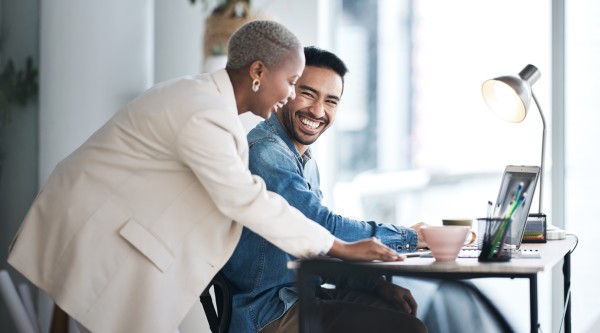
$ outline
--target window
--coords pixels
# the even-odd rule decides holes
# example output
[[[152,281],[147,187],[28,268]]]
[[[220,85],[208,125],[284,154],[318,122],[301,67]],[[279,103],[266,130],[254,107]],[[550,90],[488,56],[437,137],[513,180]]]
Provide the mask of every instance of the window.
[[[541,123],[534,105],[526,119],[520,124],[507,123],[492,115],[482,100],[480,88],[484,80],[501,75],[515,75],[530,62],[539,68],[543,76],[533,87],[547,120],[544,210],[550,211],[551,177],[553,144],[562,145],[562,138],[552,131],[553,126],[552,93],[552,51],[552,33],[552,5],[565,8],[565,79],[564,130],[565,200],[551,205],[564,205],[566,230],[579,236],[579,246],[572,256],[573,286],[573,332],[591,331],[600,325],[599,291],[595,284],[600,278],[600,270],[593,266],[598,251],[596,237],[600,232],[593,207],[600,199],[600,180],[596,171],[600,156],[596,147],[600,144],[600,133],[593,127],[600,121],[594,81],[600,73],[600,64],[595,60],[600,54],[600,45],[596,42],[600,33],[600,5],[592,0],[565,2],[559,0],[511,1],[445,0],[339,0],[341,9],[335,22],[334,49],[347,63],[350,70],[346,80],[346,90],[331,134],[316,149],[328,153],[319,157],[324,180],[330,180],[328,193],[334,192],[332,205],[336,211],[346,215],[408,225],[421,220],[435,223],[445,216],[479,216],[485,213],[485,201],[495,199],[503,166],[509,164],[540,164]],[[555,313],[551,328],[543,324],[544,330],[556,331],[560,313]],[[556,119],[562,122],[563,111],[560,107]]]
[[[600,3],[592,0],[565,2],[565,37],[566,41],[565,58],[565,85],[566,89],[565,106],[565,214],[566,231],[577,235],[580,243],[572,256],[572,272],[573,282],[572,289],[573,305],[572,310],[573,332],[588,332],[597,331],[600,326],[600,290],[597,286],[600,276],[600,270],[597,265],[598,239],[600,232],[600,225],[597,221],[595,207],[600,201],[600,179],[598,175],[600,132],[595,128],[600,121],[598,93],[596,81],[600,71],[600,65],[597,60],[600,55],[600,46],[598,42],[600,34],[600,23],[597,19],[600,14]]]
[[[542,124],[537,111],[518,124],[506,123],[489,111],[481,95],[481,85],[487,79],[503,75],[515,75],[529,63],[539,68],[543,76],[533,88],[548,120],[551,113],[549,96],[551,72],[550,63],[550,2],[546,0],[530,1],[489,1],[467,0],[451,1],[343,0],[336,27],[335,50],[347,63],[350,70],[346,80],[346,89],[336,120],[331,163],[335,164],[336,173],[323,178],[335,177],[335,210],[385,222],[409,224],[422,220],[439,222],[443,216],[479,216],[485,213],[487,200],[495,200],[504,165],[540,165]],[[526,33],[521,24],[505,24],[509,22],[528,22]]]

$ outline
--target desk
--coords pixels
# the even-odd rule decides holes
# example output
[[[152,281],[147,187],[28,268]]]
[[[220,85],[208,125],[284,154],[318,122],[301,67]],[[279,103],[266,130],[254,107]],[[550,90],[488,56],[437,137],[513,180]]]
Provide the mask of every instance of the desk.
[[[318,332],[318,328],[315,323],[311,305],[311,294],[315,289],[317,281],[314,277],[319,275],[390,276],[408,276],[441,279],[466,279],[490,277],[523,278],[529,279],[530,309],[530,331],[534,333],[538,331],[538,290],[537,281],[538,273],[549,270],[563,259],[565,333],[571,333],[570,262],[570,254],[576,243],[576,239],[570,236],[563,240],[554,240],[541,244],[523,244],[522,248],[540,251],[541,258],[529,258],[525,259],[513,258],[510,262],[494,263],[481,263],[475,258],[459,258],[454,262],[437,262],[432,258],[409,258],[401,262],[351,262],[328,258],[320,258],[294,261],[287,264],[289,268],[298,270],[299,305],[300,317],[300,333]]]

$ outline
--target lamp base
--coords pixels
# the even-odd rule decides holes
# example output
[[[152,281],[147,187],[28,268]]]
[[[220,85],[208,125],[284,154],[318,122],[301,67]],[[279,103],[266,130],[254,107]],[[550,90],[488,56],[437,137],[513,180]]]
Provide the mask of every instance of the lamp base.
[[[566,231],[558,228],[554,226],[549,226],[547,232],[547,239],[550,240],[561,240],[566,238]]]

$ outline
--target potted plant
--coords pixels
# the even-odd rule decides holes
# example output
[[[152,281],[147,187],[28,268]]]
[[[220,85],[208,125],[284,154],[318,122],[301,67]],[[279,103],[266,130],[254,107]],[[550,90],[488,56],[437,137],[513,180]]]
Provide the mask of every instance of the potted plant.
[[[212,7],[211,14],[205,19],[205,31],[203,43],[204,58],[212,56],[219,56],[226,55],[227,51],[227,42],[232,33],[239,27],[251,19],[250,6],[250,0],[189,0],[193,5],[197,2],[201,2],[206,10]]]
[[[37,96],[38,88],[38,70],[34,67],[32,57],[28,57],[26,61],[26,65],[24,69],[17,69],[14,64],[13,60],[9,58],[5,64],[2,59],[0,46],[0,174],[1,174],[4,161],[4,144],[3,139],[5,127],[11,123],[14,108],[23,108],[29,102]]]
[[[251,0],[189,0],[192,5],[196,3],[197,2],[201,2],[206,10],[209,6],[214,6],[213,11],[212,9],[212,14],[223,14],[230,5],[235,4],[239,2],[244,2],[249,5]]]
[[[205,28],[203,42],[204,68],[207,71],[222,67],[226,61],[227,49],[227,44],[230,37],[239,27],[249,21],[260,18],[260,17],[250,11],[250,4],[251,0],[189,0],[192,5],[200,1],[207,10],[212,7],[211,14],[205,19]]]
[[[15,106],[20,107],[25,107],[29,100],[36,96],[38,91],[37,70],[33,65],[32,57],[28,57],[26,61],[26,68],[17,70],[12,59],[8,59],[0,68],[0,127],[8,125],[12,119],[12,110]]]

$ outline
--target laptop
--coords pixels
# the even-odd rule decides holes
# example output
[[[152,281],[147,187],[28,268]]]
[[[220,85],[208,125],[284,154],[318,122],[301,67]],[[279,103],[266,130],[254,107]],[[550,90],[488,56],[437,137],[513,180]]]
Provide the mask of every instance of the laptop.
[[[519,166],[509,165],[505,168],[493,215],[496,217],[502,217],[509,208],[518,191],[524,197],[522,205],[515,210],[512,219],[510,234],[506,239],[506,243],[513,249],[519,249],[523,239],[527,219],[533,199],[540,172],[540,167],[536,166]],[[522,185],[522,189],[518,188]]]
[[[540,171],[540,167],[536,166],[521,166],[507,165],[504,171],[492,217],[501,217],[511,205],[520,186],[523,186],[519,193],[524,195],[524,200],[520,207],[516,209],[512,217],[511,230],[505,241],[511,251],[511,256],[517,258],[540,258],[539,253],[529,250],[521,251],[520,247],[522,243],[528,216],[533,199]],[[479,256],[478,248],[483,236],[479,234],[475,244],[463,247],[458,257],[467,258],[475,258]]]
[[[501,217],[510,206],[520,186],[522,187],[519,193],[525,197],[519,208],[515,210],[512,216],[511,230],[505,241],[509,246],[512,251],[512,256],[519,258],[540,258],[538,251],[521,251],[520,247],[522,243],[523,237],[528,216],[533,199],[540,172],[540,167],[536,166],[521,166],[509,165],[505,167],[493,214],[493,217]],[[459,257],[464,258],[474,258],[478,257],[478,244],[482,239],[482,235],[478,235],[477,243],[463,247],[459,253]],[[420,254],[416,253],[410,256],[431,257],[430,251],[425,251]]]

